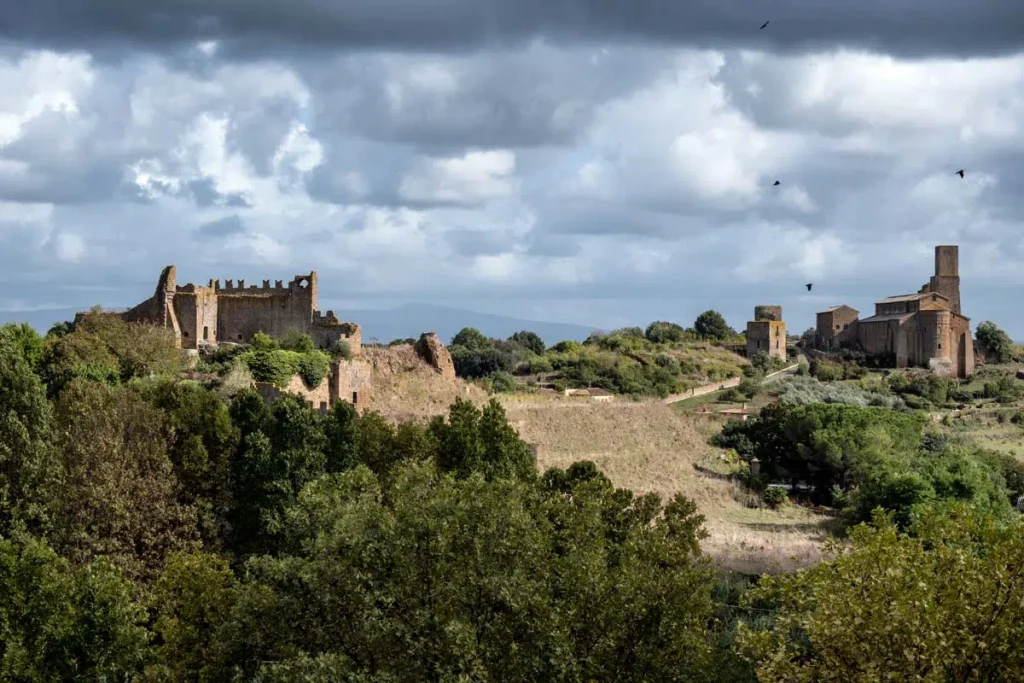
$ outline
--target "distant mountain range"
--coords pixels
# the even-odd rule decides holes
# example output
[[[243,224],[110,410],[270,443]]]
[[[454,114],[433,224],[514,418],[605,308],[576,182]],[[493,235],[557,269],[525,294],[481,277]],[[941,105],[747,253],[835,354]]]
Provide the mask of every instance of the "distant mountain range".
[[[573,324],[535,321],[428,304],[409,303],[389,310],[346,309],[341,316],[362,326],[363,340],[367,342],[375,338],[384,344],[396,338],[418,337],[422,332],[434,331],[446,345],[458,331],[465,327],[475,327],[488,337],[505,338],[520,330],[529,330],[538,334],[548,346],[565,339],[581,341],[599,328]],[[26,322],[43,334],[55,323],[73,319],[76,312],[84,309],[51,309],[31,311],[11,312],[0,311],[0,324]],[[331,306],[320,306],[326,310]]]

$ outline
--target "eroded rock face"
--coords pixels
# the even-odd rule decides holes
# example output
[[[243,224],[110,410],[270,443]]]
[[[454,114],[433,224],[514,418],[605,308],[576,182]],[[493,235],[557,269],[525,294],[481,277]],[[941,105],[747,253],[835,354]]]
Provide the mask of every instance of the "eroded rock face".
[[[431,332],[422,334],[414,346],[417,355],[446,379],[455,379],[456,375],[454,365],[450,354],[435,333]]]

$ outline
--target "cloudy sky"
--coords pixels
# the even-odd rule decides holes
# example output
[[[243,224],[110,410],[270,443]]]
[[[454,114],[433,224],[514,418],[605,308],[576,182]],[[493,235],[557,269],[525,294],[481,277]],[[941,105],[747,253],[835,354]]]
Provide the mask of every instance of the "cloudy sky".
[[[1023,339],[1024,268],[1024,8],[1018,0],[808,2],[804,0],[298,0],[0,1],[0,310],[129,305],[150,295],[161,266],[176,262],[180,280],[286,278],[315,268],[321,275],[321,305],[343,311],[424,301],[529,318],[615,327],[665,319],[689,324],[700,311],[713,306],[740,328],[758,303],[778,303],[797,333],[813,324],[813,311],[846,302],[867,313],[876,298],[916,290],[932,272],[934,244],[959,244],[964,308],[975,324],[989,318]]]

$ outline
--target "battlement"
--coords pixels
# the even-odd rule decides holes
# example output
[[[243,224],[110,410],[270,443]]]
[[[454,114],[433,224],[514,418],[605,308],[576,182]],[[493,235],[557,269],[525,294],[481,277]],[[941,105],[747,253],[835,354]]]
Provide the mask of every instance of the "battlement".
[[[334,325],[338,325],[342,324],[340,319],[336,315],[333,310],[329,310],[325,313],[320,311],[314,311],[313,318],[313,324],[321,326]]]
[[[174,291],[182,293],[203,293],[210,292],[218,294],[249,295],[271,295],[286,296],[301,292],[307,292],[311,287],[315,287],[316,274],[313,272],[307,275],[296,275],[286,286],[283,280],[274,280],[273,286],[270,279],[263,279],[261,285],[252,284],[247,286],[245,279],[225,279],[222,284],[221,279],[210,279],[206,286],[190,283],[176,287]]]

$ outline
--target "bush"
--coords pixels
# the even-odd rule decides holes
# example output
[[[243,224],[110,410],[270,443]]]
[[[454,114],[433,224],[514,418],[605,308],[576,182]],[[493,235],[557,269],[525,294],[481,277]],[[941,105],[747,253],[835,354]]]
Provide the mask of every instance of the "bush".
[[[762,496],[766,504],[772,509],[777,509],[786,503],[788,499],[788,494],[786,490],[780,487],[774,486],[769,486],[763,491]]]
[[[1013,355],[1013,343],[1008,334],[989,321],[984,321],[979,324],[976,330],[975,337],[985,351],[987,356],[999,363],[1009,363]]]
[[[512,375],[506,372],[500,371],[493,374],[490,378],[491,390],[495,393],[507,393],[514,392],[516,388],[516,383]]]
[[[779,399],[782,403],[801,405],[816,403],[825,403],[867,406],[881,406],[893,409],[905,409],[905,402],[899,397],[866,390],[852,385],[840,384],[826,384],[812,377],[793,377],[782,381],[779,393]]]
[[[837,363],[820,359],[815,359],[810,362],[809,371],[811,376],[823,382],[840,381],[843,377],[843,370],[841,365]]]
[[[279,342],[263,332],[257,332],[253,337],[251,345],[252,348],[257,351],[273,351],[281,348]]]
[[[351,347],[348,341],[344,339],[338,339],[331,349],[331,355],[347,360],[351,359],[352,355],[351,351]]]
[[[685,329],[681,326],[675,323],[660,321],[655,321],[650,324],[645,331],[644,335],[648,341],[658,344],[678,342],[684,341],[687,336]]]
[[[310,388],[314,388],[320,385],[329,372],[330,362],[330,358],[327,354],[317,351],[311,351],[302,355],[298,358],[296,366],[297,374],[299,374]]]
[[[740,390],[739,387],[734,387],[723,392],[719,397],[718,401],[722,403],[740,403],[747,400],[747,395]]]
[[[739,384],[735,389],[747,399],[752,399],[761,391],[763,379],[763,375],[759,372],[755,372],[754,374],[743,377]]]
[[[309,335],[299,332],[295,329],[287,333],[281,338],[279,343],[281,349],[288,350],[300,353],[307,353],[313,351],[315,347],[313,340]]]

